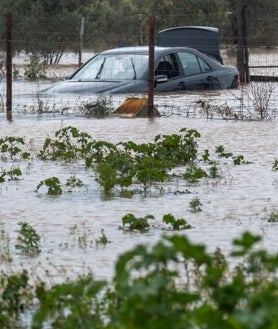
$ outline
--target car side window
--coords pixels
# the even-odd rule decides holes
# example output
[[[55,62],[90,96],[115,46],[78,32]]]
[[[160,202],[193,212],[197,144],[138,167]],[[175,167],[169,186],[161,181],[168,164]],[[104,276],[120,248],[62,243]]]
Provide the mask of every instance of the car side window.
[[[187,76],[199,74],[202,72],[201,69],[197,56],[195,54],[188,52],[180,52],[178,53],[184,72],[185,76]]]
[[[199,62],[201,69],[202,72],[204,73],[212,71],[212,69],[209,64],[202,59],[203,58],[198,57]]]
[[[155,75],[165,75],[170,79],[179,75],[178,67],[176,58],[174,54],[167,54],[160,59],[155,71]]]

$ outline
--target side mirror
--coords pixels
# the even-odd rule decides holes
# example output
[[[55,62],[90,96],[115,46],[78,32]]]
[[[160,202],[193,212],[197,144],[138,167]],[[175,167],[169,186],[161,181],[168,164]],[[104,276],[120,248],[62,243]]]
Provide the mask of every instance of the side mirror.
[[[167,75],[159,75],[155,76],[155,84],[157,84],[164,83],[168,81],[168,79]]]

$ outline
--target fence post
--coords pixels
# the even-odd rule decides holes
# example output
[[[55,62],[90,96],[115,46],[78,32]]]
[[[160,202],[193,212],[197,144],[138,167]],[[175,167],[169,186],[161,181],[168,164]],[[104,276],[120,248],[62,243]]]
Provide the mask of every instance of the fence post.
[[[149,66],[148,87],[148,116],[151,117],[153,116],[154,100],[154,36],[155,18],[153,14],[152,13],[149,17]]]
[[[11,12],[7,12],[9,13],[6,13],[6,114],[7,120],[11,121],[12,119],[12,16]]]
[[[81,19],[80,36],[80,40],[79,53],[79,57],[78,66],[80,67],[82,64],[82,57],[83,47],[84,31],[84,27],[85,19],[82,15]]]
[[[143,15],[141,14],[138,15],[139,23],[139,46],[142,46],[143,44],[143,24],[142,26]]]
[[[243,40],[244,58],[244,81],[246,82],[250,82],[249,60],[248,39],[247,22],[246,5],[242,7],[242,32]]]

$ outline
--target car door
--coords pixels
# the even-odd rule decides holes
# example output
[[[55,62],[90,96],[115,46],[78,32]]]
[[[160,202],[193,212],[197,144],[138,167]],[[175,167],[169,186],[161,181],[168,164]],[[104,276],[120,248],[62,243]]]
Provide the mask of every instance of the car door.
[[[184,79],[184,73],[182,69],[180,64],[178,62],[177,56],[175,52],[171,53],[168,53],[162,56],[159,59],[156,66],[155,71],[155,78],[159,76],[163,76],[168,79],[162,83],[156,83],[155,86],[155,90],[156,92],[165,91],[172,91],[181,90],[181,84],[183,87]]]
[[[220,85],[216,75],[209,63],[199,56],[189,51],[178,51],[177,55],[183,70],[184,74],[184,80],[181,85],[180,83],[181,89],[188,90],[199,90],[216,89],[220,88]]]

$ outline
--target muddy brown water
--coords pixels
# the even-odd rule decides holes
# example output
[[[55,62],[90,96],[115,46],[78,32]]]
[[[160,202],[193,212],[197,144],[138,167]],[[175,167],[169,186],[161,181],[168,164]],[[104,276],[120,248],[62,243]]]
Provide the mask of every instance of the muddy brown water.
[[[183,218],[195,228],[178,233],[185,235],[194,242],[205,244],[212,251],[219,247],[225,254],[231,250],[231,241],[247,230],[264,237],[260,244],[274,252],[278,252],[278,223],[268,223],[266,219],[272,211],[278,212],[278,171],[272,170],[273,163],[278,157],[277,143],[278,129],[277,118],[262,121],[252,120],[225,120],[221,118],[207,119],[196,106],[196,101],[201,98],[213,104],[228,104],[235,107],[239,107],[239,102],[230,91],[203,93],[164,94],[155,96],[155,103],[163,115],[152,120],[145,118],[128,119],[114,116],[102,119],[81,117],[70,110],[62,114],[58,111],[63,107],[76,108],[82,101],[80,97],[52,100],[43,99],[45,110],[48,106],[49,113],[37,114],[35,110],[39,100],[36,95],[36,91],[49,82],[32,83],[26,94],[26,82],[22,81],[15,86],[13,121],[7,122],[5,112],[0,113],[1,128],[0,137],[9,136],[23,136],[38,151],[47,136],[53,137],[55,132],[63,127],[72,126],[89,133],[94,139],[115,142],[132,140],[138,143],[152,141],[157,134],[177,134],[181,128],[196,129],[202,134],[198,142],[200,153],[207,148],[213,153],[216,146],[223,145],[226,150],[236,155],[242,155],[250,164],[235,166],[229,161],[221,164],[222,178],[216,182],[205,181],[200,184],[189,186],[184,182],[173,182],[164,186],[165,193],[161,194],[157,192],[146,197],[138,194],[131,197],[105,197],[95,179],[94,172],[84,168],[84,164],[63,164],[33,160],[16,163],[22,169],[22,178],[17,181],[8,181],[0,184],[0,228],[9,235],[13,261],[9,264],[1,264],[6,269],[29,268],[39,276],[48,278],[52,282],[92,270],[96,277],[108,279],[112,277],[115,263],[119,255],[138,244],[151,244],[160,239],[164,233],[171,234],[162,223],[162,215],[170,213],[177,218]],[[19,221],[26,221],[34,227],[41,237],[42,250],[39,256],[31,258],[18,255],[14,247],[19,227]],[[42,189],[38,194],[35,190],[39,182],[54,175],[64,183],[72,174],[81,179],[85,186],[55,197],[48,196]],[[133,213],[137,218],[151,214],[155,216],[152,228],[146,233],[128,233],[120,230],[122,217],[128,213]],[[198,213],[189,212],[189,203],[197,195],[202,204],[202,211]],[[97,245],[95,241],[100,237],[102,229],[110,242],[106,246]],[[113,107],[119,106],[127,96],[120,95],[111,97]],[[271,105],[273,109],[277,108],[277,87]],[[0,160],[0,170],[11,164]],[[87,245],[80,246],[78,240],[81,236]],[[96,96],[84,99],[84,102],[95,100]],[[191,193],[174,193],[188,189]]]

